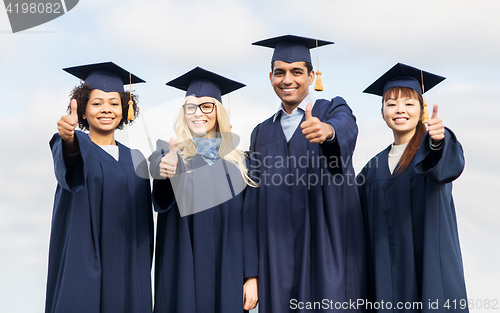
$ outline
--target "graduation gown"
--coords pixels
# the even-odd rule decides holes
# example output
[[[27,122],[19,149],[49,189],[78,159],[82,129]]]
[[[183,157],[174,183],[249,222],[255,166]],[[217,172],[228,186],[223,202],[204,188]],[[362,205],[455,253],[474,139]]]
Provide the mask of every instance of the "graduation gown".
[[[256,218],[253,210],[255,206],[250,202],[244,207],[243,197],[255,192],[255,188],[248,187],[241,193],[243,181],[239,170],[231,163],[219,158],[209,166],[199,153],[188,161],[186,167],[179,155],[177,174],[171,179],[159,179],[159,165],[162,155],[168,152],[168,146],[164,141],[158,140],[157,149],[150,157],[151,174],[155,178],[153,186],[153,199],[154,209],[158,212],[155,263],[155,313],[173,312],[180,313],[228,313],[243,312],[243,286],[246,278],[258,276],[257,267]],[[200,211],[188,209],[192,214],[181,216],[177,201],[182,201],[184,206],[202,206],[217,200],[220,195],[219,205]],[[230,186],[233,196],[230,200],[224,201],[226,193],[218,191]],[[232,176],[227,172],[238,173]],[[180,212],[187,213],[182,207]],[[188,168],[193,171],[187,173]]]
[[[66,162],[60,136],[56,133],[50,141],[56,178],[58,183],[54,200],[49,256],[49,263],[45,312],[50,313],[128,312],[133,313],[152,312],[151,270],[153,247],[153,226],[149,179],[143,179],[136,175],[131,157],[145,160],[140,152],[132,150],[117,142],[119,149],[119,160],[117,161],[100,147],[92,142],[87,134],[75,130],[81,156],[74,163]],[[147,166],[145,161],[138,166],[138,170],[147,174]]]
[[[386,308],[382,312],[444,312],[447,304],[450,311],[467,312],[467,309],[460,310],[460,300],[465,304],[467,300],[454,204],[452,196],[452,181],[459,177],[464,167],[464,159],[462,147],[450,130],[446,129],[443,149],[435,151],[430,149],[428,132],[424,137],[418,151],[404,173],[391,175],[388,165],[388,155],[390,146],[373,158],[358,175],[359,188],[367,234],[369,263],[369,272],[371,284],[371,301],[379,301],[390,302],[394,309]],[[396,308],[397,302],[422,302],[422,308],[415,307],[400,309]]]
[[[302,312],[317,312],[323,309],[335,309],[335,303],[343,304],[365,297],[366,277],[365,242],[362,218],[352,162],[357,134],[357,125],[350,109],[340,96],[331,100],[317,100],[312,109],[312,115],[333,126],[335,133],[335,140],[321,144],[312,144],[304,136],[299,125],[288,142],[283,133],[279,116],[274,122],[272,117],[257,126],[252,133],[250,150],[254,153],[256,166],[251,173],[260,184],[258,190],[258,237],[259,259],[259,313]]]

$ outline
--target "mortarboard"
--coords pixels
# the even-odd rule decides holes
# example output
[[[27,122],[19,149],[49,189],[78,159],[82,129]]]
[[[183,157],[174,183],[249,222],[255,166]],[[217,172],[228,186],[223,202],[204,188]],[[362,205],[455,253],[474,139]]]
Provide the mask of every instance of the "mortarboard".
[[[214,98],[222,103],[221,96],[246,86],[243,84],[204,69],[200,67],[196,67],[190,71],[166,83],[166,85],[171,86],[186,91],[186,96],[193,95],[197,97],[202,97],[206,96]]]
[[[389,70],[363,91],[364,93],[368,93],[376,95],[383,96],[388,89],[395,87],[405,87],[410,88],[418,92],[423,96],[424,93],[443,81],[446,77],[439,76],[405,64],[398,63]],[[424,109],[422,121],[424,123],[428,123],[428,118],[427,105],[424,97]]]
[[[141,83],[145,81],[122,68],[112,62],[103,62],[105,63],[100,63],[64,68],[63,70],[85,81],[85,83],[93,89],[98,89],[107,92],[123,92],[124,90],[123,84]]]
[[[289,63],[302,61],[312,63],[309,49],[320,47],[325,45],[334,44],[334,42],[292,35],[285,35],[268,39],[267,39],[252,43],[252,45],[256,45],[265,47],[274,48],[274,52],[272,58],[272,62],[277,60]],[[321,72],[319,72],[319,65],[316,73],[318,78],[314,90],[321,91],[323,90],[321,78]]]
[[[274,52],[272,57],[272,61],[278,60],[290,63],[302,61],[311,63],[310,49],[335,43],[333,42],[291,35],[286,35],[263,40],[251,44],[253,45],[274,48]]]
[[[417,68],[400,63],[398,63],[389,70],[363,91],[364,93],[368,93],[383,96],[387,90],[393,87],[406,87],[411,88],[422,94],[435,86],[445,79],[445,77],[440,76],[421,70]],[[426,90],[421,90],[423,85]]]
[[[63,70],[85,81],[85,83],[92,89],[98,89],[107,92],[124,92],[123,84],[141,83],[145,81],[112,62],[106,62],[102,63],[98,63],[65,68]],[[134,114],[132,96],[127,104],[129,105],[128,114],[128,120],[134,120]]]

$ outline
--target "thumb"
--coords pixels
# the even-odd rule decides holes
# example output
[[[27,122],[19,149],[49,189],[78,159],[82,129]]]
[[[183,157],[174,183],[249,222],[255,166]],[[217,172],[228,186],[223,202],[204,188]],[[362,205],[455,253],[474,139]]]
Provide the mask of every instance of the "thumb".
[[[78,120],[77,109],[77,101],[76,99],[72,99],[70,105],[71,110],[70,114],[75,120],[76,121]]]
[[[433,107],[433,111],[431,119],[433,119],[437,118],[438,106],[436,103]]]
[[[176,153],[175,140],[173,137],[171,137],[170,142],[170,146],[169,148],[170,152],[175,153]]]
[[[307,120],[311,118],[312,118],[312,104],[310,103],[308,103],[306,107],[305,114],[305,120]]]

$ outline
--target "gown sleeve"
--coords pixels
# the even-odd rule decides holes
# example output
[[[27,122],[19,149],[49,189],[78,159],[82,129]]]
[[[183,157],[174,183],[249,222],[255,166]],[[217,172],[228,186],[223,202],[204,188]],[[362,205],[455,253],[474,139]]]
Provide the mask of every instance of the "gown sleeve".
[[[153,178],[153,182],[152,199],[155,211],[159,213],[165,213],[175,204],[175,195],[170,178],[161,177],[159,166],[161,159],[164,155],[168,153],[168,146],[166,142],[160,139],[156,142],[157,146],[156,149],[149,158],[150,164],[150,173]],[[185,172],[186,170],[180,155],[178,155],[179,161],[178,159],[177,173]]]
[[[242,213],[243,246],[244,262],[244,277],[245,279],[258,276],[258,248],[257,225],[258,213],[257,209],[258,201],[258,187],[247,186],[244,191],[244,199]],[[249,151],[247,161],[247,167],[250,171],[255,165],[255,159]],[[250,175],[251,179],[252,175]]]
[[[75,131],[75,137],[78,147],[78,153],[70,155],[65,152],[63,148],[63,141],[59,134],[55,133],[49,143],[52,153],[53,158],[55,175],[59,185],[66,190],[73,193],[77,192],[85,186],[84,169],[84,161],[90,149],[88,146],[90,142],[89,137],[85,138],[86,134],[80,131]]]
[[[421,174],[439,184],[445,184],[451,182],[460,176],[463,171],[465,165],[465,161],[462,147],[455,135],[450,129],[445,128],[444,146],[438,150],[432,150],[429,143],[430,142],[428,133],[426,133],[415,156],[415,172]]]
[[[334,140],[330,141],[326,141],[321,145],[324,155],[328,157],[334,156],[339,158],[343,163],[341,164],[349,164],[355,148],[356,140],[358,133],[358,128],[356,123],[356,119],[346,102],[342,97],[336,97],[331,100],[331,104],[326,116],[325,122],[329,124],[333,127],[335,134]]]

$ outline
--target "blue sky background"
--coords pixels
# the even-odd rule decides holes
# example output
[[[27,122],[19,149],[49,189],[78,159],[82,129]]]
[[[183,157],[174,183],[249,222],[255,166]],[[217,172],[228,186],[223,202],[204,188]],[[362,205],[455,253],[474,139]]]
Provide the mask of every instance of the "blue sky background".
[[[500,38],[499,1],[430,0],[410,1],[391,0],[257,1],[227,0],[140,1],[136,0],[81,0],[74,9],[57,19],[24,32],[12,34],[5,9],[0,8],[0,87],[2,98],[0,108],[0,312],[43,312],[48,249],[53,198],[56,185],[48,141],[57,129],[56,122],[65,112],[71,90],[79,81],[61,70],[65,67],[112,60],[148,82],[133,87],[139,96],[142,116],[135,125],[117,135],[122,142],[141,149],[146,156],[150,153],[144,131],[144,120],[154,143],[157,138],[169,139],[173,134],[172,120],[179,108],[183,92],[166,86],[166,82],[198,65],[244,83],[248,86],[222,99],[230,108],[233,131],[241,137],[240,149],[248,149],[250,130],[277,110],[279,101],[269,83],[271,49],[251,46],[251,42],[280,35],[293,34],[334,41],[334,45],[313,50],[313,60],[318,52],[325,92],[311,92],[318,98],[344,97],[354,111],[360,128],[354,162],[357,171],[374,155],[392,142],[392,134],[380,116],[380,97],[361,93],[367,86],[398,61],[447,77],[445,81],[425,95],[429,105],[439,103],[439,117],[453,130],[465,149],[466,170],[454,184],[454,194],[469,299],[497,299],[500,311],[500,276],[498,243],[500,238],[500,207],[497,196],[500,190],[499,143]]]

